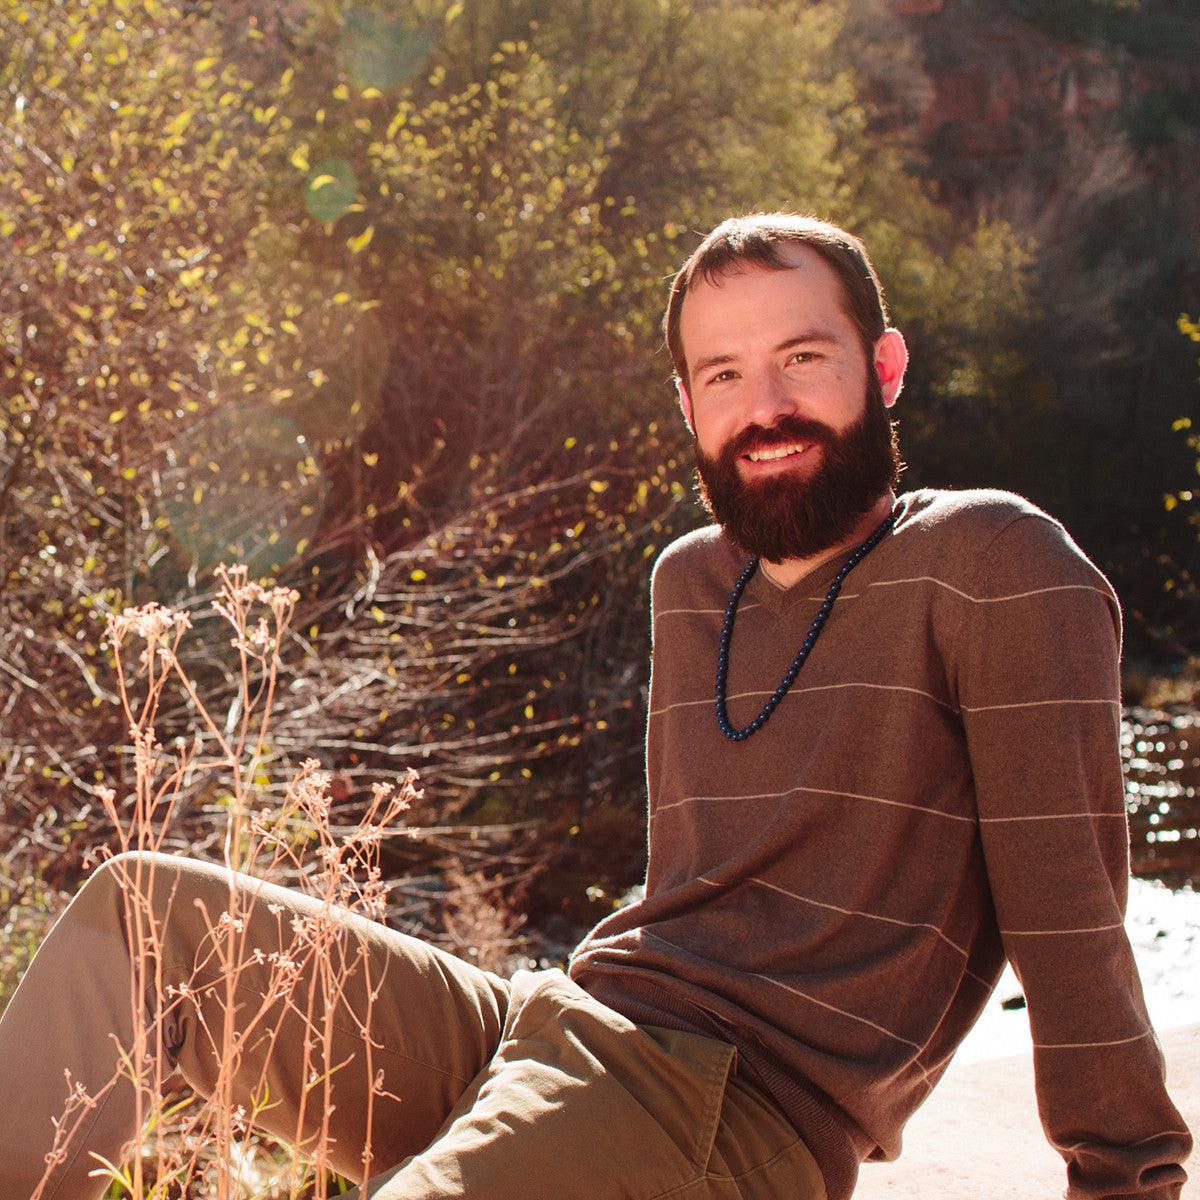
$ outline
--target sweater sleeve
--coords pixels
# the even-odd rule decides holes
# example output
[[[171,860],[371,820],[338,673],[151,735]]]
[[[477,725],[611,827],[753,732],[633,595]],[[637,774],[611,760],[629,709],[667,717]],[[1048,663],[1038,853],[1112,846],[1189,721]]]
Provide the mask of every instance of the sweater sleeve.
[[[980,832],[988,877],[1005,952],[1025,992],[1032,1035],[1038,1109],[1046,1136],[1067,1161],[1068,1200],[1178,1200],[1186,1175],[1181,1164],[1191,1150],[1192,1137],[1164,1087],[1164,1057],[1146,1010],[1140,980],[1124,926],[1129,872],[1129,839],[1119,745],[1121,616],[1113,589],[1056,521],[1024,514],[997,533],[978,563],[961,636],[957,688],[975,784]]]

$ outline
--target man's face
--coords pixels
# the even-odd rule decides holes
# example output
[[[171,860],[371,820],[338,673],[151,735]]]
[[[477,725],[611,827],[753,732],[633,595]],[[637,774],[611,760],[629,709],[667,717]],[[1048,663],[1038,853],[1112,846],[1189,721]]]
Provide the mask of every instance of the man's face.
[[[733,270],[713,282],[699,280],[683,301],[681,335],[690,385],[681,388],[680,398],[694,435],[701,494],[709,514],[747,551],[770,562],[812,557],[849,538],[862,518],[896,482],[899,457],[887,409],[895,401],[903,371],[903,340],[892,330],[878,346],[880,362],[868,362],[856,328],[844,311],[840,280],[819,255],[804,246],[787,246],[782,249],[789,266],[781,271],[751,266]]]

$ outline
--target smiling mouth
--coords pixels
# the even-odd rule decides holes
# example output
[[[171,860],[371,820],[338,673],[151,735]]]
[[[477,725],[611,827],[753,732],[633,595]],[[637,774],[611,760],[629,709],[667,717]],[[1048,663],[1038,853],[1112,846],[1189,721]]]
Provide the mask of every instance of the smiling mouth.
[[[809,447],[810,443],[794,442],[782,446],[752,451],[742,456],[746,460],[756,463],[780,461],[803,454]]]

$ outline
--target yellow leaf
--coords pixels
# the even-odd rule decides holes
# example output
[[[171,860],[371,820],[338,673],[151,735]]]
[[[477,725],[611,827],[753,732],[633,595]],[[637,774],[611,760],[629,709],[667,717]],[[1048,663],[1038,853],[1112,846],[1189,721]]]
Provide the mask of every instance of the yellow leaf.
[[[351,299],[351,294],[344,291],[340,291],[333,296],[332,300],[334,304],[343,304],[347,302]]]
[[[607,490],[609,485],[606,481],[594,480],[589,483],[590,490],[594,493],[601,493]]]
[[[177,136],[183,133],[191,123],[195,115],[193,110],[185,110],[168,123],[166,127],[166,131],[169,136]]]
[[[526,705],[524,710],[524,714],[527,719],[532,719],[534,715],[534,709],[532,705]]]
[[[350,250],[354,253],[358,253],[367,247],[370,243],[374,235],[375,230],[373,225],[366,227],[362,234],[347,240],[347,244]]]
[[[366,466],[373,467],[378,464],[379,455],[376,451],[375,453],[364,453],[362,457]]]
[[[410,579],[415,582],[420,582],[426,579],[427,575],[425,571],[419,568],[416,568],[410,574]]]
[[[126,415],[126,410],[123,409],[113,411],[109,414],[108,421],[111,424],[116,424],[122,421]]]
[[[121,473],[123,478],[128,481],[131,481],[136,478],[137,473],[135,468],[131,467],[127,467]]]
[[[288,318],[280,322],[280,328],[285,332],[295,336],[299,335],[300,331],[297,325]]]
[[[348,100],[350,95],[349,89],[345,83],[340,83],[333,89],[332,94],[334,98],[343,101]]]
[[[292,153],[290,157],[291,164],[299,170],[306,171],[310,169],[310,162],[308,156],[308,149],[307,145],[303,145],[296,148]],[[330,179],[333,177],[321,177]]]
[[[564,449],[572,449],[577,443],[577,438],[573,436],[570,436],[564,440]]]

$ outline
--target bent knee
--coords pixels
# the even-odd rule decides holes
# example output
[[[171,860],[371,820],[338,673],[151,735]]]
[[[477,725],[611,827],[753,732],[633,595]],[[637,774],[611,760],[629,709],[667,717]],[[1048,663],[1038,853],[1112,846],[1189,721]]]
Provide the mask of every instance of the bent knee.
[[[178,904],[182,893],[193,893],[216,881],[222,868],[195,859],[149,850],[129,850],[116,854],[105,860],[96,868],[81,890],[112,892],[128,901],[139,898],[150,903],[156,911],[163,910],[165,905]]]
[[[134,888],[141,890],[157,875],[173,873],[179,860],[162,852],[147,850],[127,850],[111,856],[101,862],[85,882],[85,886],[102,885],[121,889]]]

